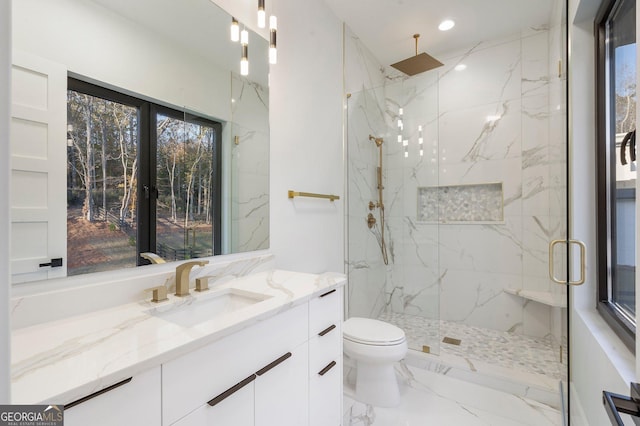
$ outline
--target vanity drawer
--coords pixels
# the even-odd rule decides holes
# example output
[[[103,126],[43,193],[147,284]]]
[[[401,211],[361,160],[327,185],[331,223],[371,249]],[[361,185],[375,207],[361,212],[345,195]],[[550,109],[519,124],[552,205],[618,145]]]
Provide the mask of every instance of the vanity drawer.
[[[94,393],[83,398],[65,405],[64,414],[64,425],[69,426],[83,426],[90,425],[101,426],[124,425],[161,425],[161,372],[159,366],[117,383],[113,383]]]
[[[226,337],[205,347],[163,364],[162,369],[162,397],[163,425],[169,425],[235,385],[301,344],[308,340],[308,305],[304,304],[286,311]]]
[[[341,323],[338,322],[334,328],[333,324],[328,332],[325,330],[325,334],[322,336],[318,335],[310,336],[309,345],[309,365],[311,370],[316,372],[321,370],[332,361],[342,358],[342,342]]]
[[[337,325],[342,321],[343,313],[343,301],[343,288],[335,288],[337,289],[329,290],[310,300],[309,305],[309,337],[314,336],[332,325]]]
[[[309,399],[309,426],[337,426],[341,425],[342,415],[342,356],[341,356],[319,369],[310,367]]]

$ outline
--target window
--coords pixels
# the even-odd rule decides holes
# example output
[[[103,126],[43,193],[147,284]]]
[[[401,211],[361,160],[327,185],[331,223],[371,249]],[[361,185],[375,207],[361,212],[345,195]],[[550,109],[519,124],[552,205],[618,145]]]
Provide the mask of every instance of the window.
[[[68,85],[67,118],[67,166],[68,275],[124,268],[149,263],[138,254],[153,251],[168,261],[221,254],[221,169],[220,165],[221,131],[220,123],[70,78]]]
[[[636,59],[635,0],[617,0],[604,3],[598,16],[597,99],[597,168],[598,190],[598,310],[630,348],[634,348],[636,320],[635,303],[635,289],[636,249],[635,244],[636,186],[637,170],[635,142],[636,116]]]

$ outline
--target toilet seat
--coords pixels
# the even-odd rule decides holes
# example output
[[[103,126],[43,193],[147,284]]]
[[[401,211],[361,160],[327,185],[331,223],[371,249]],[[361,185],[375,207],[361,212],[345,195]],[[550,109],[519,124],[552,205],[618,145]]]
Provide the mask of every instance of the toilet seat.
[[[355,317],[349,319],[343,323],[343,336],[345,339],[355,343],[373,346],[393,346],[403,344],[406,340],[404,331],[397,327],[388,323],[372,319]]]

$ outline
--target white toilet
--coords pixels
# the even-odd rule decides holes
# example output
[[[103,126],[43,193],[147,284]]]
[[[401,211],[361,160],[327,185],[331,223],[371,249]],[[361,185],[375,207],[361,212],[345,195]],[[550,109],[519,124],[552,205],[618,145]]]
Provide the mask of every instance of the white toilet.
[[[343,323],[343,352],[356,363],[356,383],[355,398],[362,402],[381,407],[396,407],[400,402],[400,396],[398,384],[394,368],[394,363],[403,359],[408,349],[404,331],[398,327],[382,321],[372,319],[353,317]]]

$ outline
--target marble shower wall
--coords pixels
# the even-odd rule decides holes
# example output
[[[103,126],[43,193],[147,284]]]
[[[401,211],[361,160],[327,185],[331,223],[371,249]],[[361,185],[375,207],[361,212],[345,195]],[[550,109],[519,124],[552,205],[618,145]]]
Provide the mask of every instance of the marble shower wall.
[[[233,73],[232,78],[232,122],[227,124],[229,128],[229,141],[231,161],[230,188],[230,223],[231,227],[230,240],[230,253],[237,253],[269,248],[269,97],[268,90],[259,84]]]
[[[482,42],[460,51],[436,55],[445,65],[439,69],[408,78],[377,62],[357,37],[347,27],[345,35],[347,104],[349,207],[348,211],[350,314],[375,317],[383,310],[465,323],[470,325],[540,337],[557,334],[550,307],[505,293],[505,288],[551,292],[564,291],[548,280],[547,256],[549,240],[564,237],[565,151],[564,123],[565,119],[563,76],[558,76],[558,59],[562,57],[561,26],[551,25],[539,28],[528,28],[509,37]],[[418,192],[421,187],[472,185],[501,182],[504,196],[503,221],[494,223],[449,224],[418,221]],[[384,137],[384,193],[387,219],[385,233],[389,255],[389,266],[381,262],[379,225],[370,231],[365,224],[369,201],[377,200],[375,171],[377,159],[375,145],[367,140],[369,134]],[[401,145],[396,142],[398,131],[396,123],[399,106],[403,108],[405,136],[409,138],[409,156],[405,159]],[[417,125],[424,128],[424,157],[418,156]],[[462,72],[454,69],[460,63],[467,66]]]

